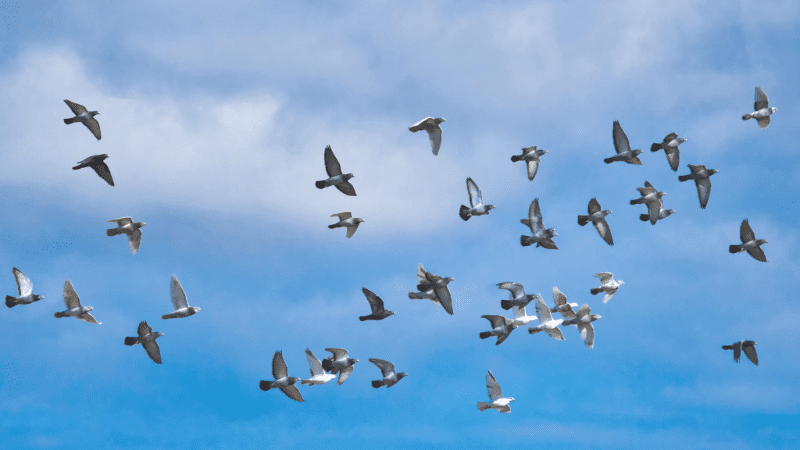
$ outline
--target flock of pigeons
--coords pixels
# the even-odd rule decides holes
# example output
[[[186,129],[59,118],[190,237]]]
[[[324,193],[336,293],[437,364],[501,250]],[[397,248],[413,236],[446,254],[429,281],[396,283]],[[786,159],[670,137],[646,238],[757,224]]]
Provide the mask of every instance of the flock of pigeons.
[[[555,306],[549,308],[540,294],[526,294],[522,284],[514,282],[497,283],[498,288],[510,291],[510,299],[501,300],[501,309],[513,311],[514,319],[498,315],[482,315],[490,322],[492,329],[478,334],[481,339],[497,336],[496,345],[503,343],[514,329],[538,320],[540,324],[527,328],[532,335],[543,331],[556,340],[565,340],[561,327],[576,326],[587,348],[593,348],[595,339],[593,322],[601,318],[586,303],[576,311],[577,303],[570,303],[557,286],[552,289]],[[332,355],[321,361],[307,348],[306,354],[311,374],[309,379],[290,377],[281,351],[275,352],[272,362],[273,381],[262,380],[259,385],[264,392],[276,387],[293,400],[304,402],[303,396],[294,384],[314,386],[327,383],[338,375],[338,384],[342,385],[350,376],[359,360],[350,358],[347,349],[325,348]],[[417,292],[408,292],[409,299],[426,299],[440,305],[450,315],[454,314],[451,295],[447,286],[453,279],[432,274],[419,265]],[[554,228],[544,228],[538,197],[530,205],[527,219],[520,222],[530,228],[532,236],[521,235],[520,244],[558,250],[553,238],[558,236]],[[663,197],[668,194],[657,190],[648,180],[644,187],[637,188],[642,197],[630,201],[630,205],[645,204],[649,210],[639,218],[654,225],[676,211],[664,208]],[[318,189],[334,186],[345,195],[356,196],[355,189],[349,180],[355,176],[344,172],[330,145],[325,148],[324,161],[328,178],[315,183]],[[71,282],[67,279],[63,293],[66,310],[54,314],[56,318],[74,317],[89,323],[100,324],[90,312],[94,308],[83,305]],[[606,217],[613,211],[603,209],[595,197],[588,203],[588,215],[578,215],[578,225],[584,226],[591,222],[607,245],[615,245]],[[619,121],[614,121],[612,136],[617,154],[604,160],[608,164],[620,161],[641,166],[641,149],[632,149]],[[143,320],[137,328],[137,337],[125,337],[124,344],[130,346],[141,344],[150,358],[157,364],[162,364],[160,348],[156,340],[165,333],[155,331]],[[729,253],[748,252],[756,261],[767,262],[761,246],[767,241],[757,239],[746,218],[740,228],[741,244],[730,245]],[[711,190],[710,177],[718,170],[689,164],[690,174],[679,176],[679,181],[693,180],[696,185],[701,208],[706,209]],[[170,284],[170,294],[174,311],[161,319],[187,318],[201,311],[199,307],[189,306],[185,291],[174,274]],[[143,222],[135,222],[129,217],[109,220],[118,226],[107,230],[107,236],[127,235],[132,254],[137,253],[141,244]],[[470,206],[462,205],[458,213],[465,222],[474,216],[488,215],[493,205],[485,204],[480,190],[472,178],[466,178]],[[33,293],[33,282],[16,266],[13,270],[18,288],[19,296],[6,296],[6,307],[35,303],[45,297]],[[495,409],[510,414],[513,397],[504,397],[500,386],[492,373],[488,370],[486,384],[491,402],[478,402],[478,410]],[[100,113],[68,100],[64,100],[76,116],[63,120],[67,124],[82,122],[97,139],[101,139],[100,125],[94,117]],[[413,132],[424,130],[428,133],[433,154],[438,156],[442,140],[441,124],[446,119],[429,117],[408,128]],[[670,132],[661,143],[652,143],[651,152],[664,150],[671,169],[677,172],[680,159],[679,145],[687,141]],[[755,111],[744,115],[743,120],[756,119],[762,129],[770,125],[770,117],[778,108],[769,107],[767,96],[758,86],[755,92]],[[373,388],[392,387],[409,374],[397,371],[391,362],[375,358],[368,359],[381,370],[382,379],[372,381]],[[540,165],[540,157],[549,152],[534,146],[522,149],[522,154],[511,156],[512,162],[526,161],[528,180],[534,180]],[[358,318],[362,321],[386,319],[396,313],[385,309],[384,301],[368,288],[362,288],[372,313]],[[108,154],[92,155],[77,164],[73,170],[90,167],[110,185],[115,186],[106,161]],[[589,291],[593,295],[605,292],[604,304],[612,298],[625,281],[615,280],[611,272],[601,272],[593,276],[600,278],[601,285]],[[347,228],[347,238],[351,238],[364,220],[353,216],[350,211],[330,215],[339,219],[337,223],[329,225],[330,229]],[[753,364],[759,365],[754,341],[744,340],[721,348],[734,351],[734,361],[739,362],[743,351]],[[525,308],[535,300],[536,315],[528,315]],[[553,313],[560,313],[563,318],[554,320]]]

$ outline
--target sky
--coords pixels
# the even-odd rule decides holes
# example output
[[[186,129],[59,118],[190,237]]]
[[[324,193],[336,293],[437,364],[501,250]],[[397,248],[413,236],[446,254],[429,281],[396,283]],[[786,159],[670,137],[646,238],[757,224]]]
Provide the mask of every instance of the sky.
[[[233,1],[222,3],[124,1],[0,2],[0,96],[6,105],[0,125],[0,295],[17,295],[13,266],[28,274],[43,301],[0,311],[0,440],[7,449],[123,449],[402,448],[464,449],[533,444],[542,449],[800,449],[800,260],[797,189],[800,181],[799,3],[791,1],[454,2],[316,2]],[[508,314],[498,303],[509,295],[496,284],[517,281],[552,304],[553,287],[597,313],[595,347],[587,349],[575,327],[564,328],[564,342],[518,328],[500,347],[477,336],[490,328],[482,314]],[[273,353],[282,351],[291,376],[309,377],[305,348],[324,358],[328,347],[346,348],[359,362],[345,385],[300,386],[304,404],[257,386],[270,379]],[[450,277],[455,315],[428,301],[409,300],[419,264],[438,276]],[[556,227],[558,250],[520,246],[529,204],[538,197],[546,227]],[[646,180],[667,194],[663,203],[678,212],[653,226],[638,219],[645,206],[628,204]],[[313,185],[326,177],[322,154],[330,144],[357,192],[356,198]],[[154,364],[141,348],[122,345],[144,319],[160,336],[163,365]],[[700,209],[694,182],[677,182],[691,163],[717,169],[707,209]],[[615,245],[607,245],[592,227],[576,224],[592,196],[607,210]],[[101,326],[52,315],[64,309],[62,289],[68,279]],[[107,237],[108,220],[126,216],[145,223],[140,251],[132,255],[124,236]],[[613,154],[612,121],[618,119],[644,164],[602,163]],[[464,223],[457,212],[468,200],[465,178],[472,177],[495,210]],[[203,310],[192,317],[167,321],[171,275],[179,277],[191,305]],[[489,401],[484,379],[490,369],[512,402],[512,414],[476,410],[477,401]],[[98,142],[82,124],[64,125],[71,113],[64,98],[98,111],[103,138]],[[748,218],[769,262],[728,252]],[[753,110],[755,86],[761,86],[778,111],[766,130],[740,116]],[[427,116],[446,118],[440,154],[433,157],[427,136],[407,128]],[[650,145],[673,131],[685,138],[678,173]],[[387,359],[409,375],[390,389],[370,387],[381,373],[367,358]],[[70,170],[81,159],[105,152],[116,186],[109,186],[88,169]],[[533,181],[511,156],[532,145],[548,150]],[[369,311],[363,287],[377,293],[396,314],[382,321],[359,322]],[[607,304],[589,293],[605,270],[626,282]],[[365,219],[352,239],[326,226],[343,210]],[[740,340],[757,341],[759,367],[720,348]]]

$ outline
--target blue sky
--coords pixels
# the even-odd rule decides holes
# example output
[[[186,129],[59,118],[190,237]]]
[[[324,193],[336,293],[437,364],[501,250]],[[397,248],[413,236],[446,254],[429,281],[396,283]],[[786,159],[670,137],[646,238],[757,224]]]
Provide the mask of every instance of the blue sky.
[[[792,449],[800,435],[800,353],[798,342],[800,271],[797,189],[799,178],[798,2],[647,2],[427,2],[423,8],[395,2],[348,2],[322,7],[310,2],[229,2],[215,6],[185,2],[3,2],[0,6],[0,93],[7,111],[0,123],[0,227],[1,295],[17,294],[11,267],[23,269],[45,300],[0,312],[0,439],[7,448],[239,449],[328,447],[459,448],[533,444],[540,448],[642,449]],[[552,287],[597,313],[595,349],[587,349],[571,326],[563,342],[517,329],[501,347],[477,337],[488,325],[482,314],[501,314],[499,282],[517,281],[552,304]],[[305,404],[258,388],[259,379],[271,379],[271,356],[282,349],[291,376],[307,377],[305,347],[324,358],[326,347],[343,347],[361,361],[345,385],[301,386]],[[419,263],[435,274],[453,277],[454,317],[427,301],[409,301]],[[538,196],[546,225],[558,229],[558,251],[519,246],[529,203]],[[645,207],[628,205],[646,179],[668,194],[664,203],[678,212],[656,226],[638,221]],[[355,198],[313,185],[325,176],[322,152],[330,144],[359,194]],[[140,252],[132,256],[123,237],[105,237],[108,220],[126,215],[147,223]],[[642,167],[601,161],[613,154],[612,121],[619,119],[634,148],[644,149]],[[575,223],[593,196],[608,210],[615,246],[607,246],[592,228]],[[67,278],[102,325],[52,317],[63,308],[62,289]],[[701,211],[693,182],[678,183],[688,163],[718,169],[707,209]],[[122,345],[143,319],[159,332],[163,365],[154,364],[141,349]],[[65,126],[66,98],[98,111],[104,139],[97,142],[82,125]],[[471,176],[496,210],[465,223],[457,215]],[[728,251],[746,217],[764,246],[768,264]],[[181,320],[160,320],[170,310],[169,281],[175,273],[200,314]],[[490,369],[513,402],[512,413],[478,412]],[[765,130],[740,116],[752,110],[754,86],[761,86],[779,111]],[[441,153],[434,158],[426,136],[409,132],[407,127],[428,116],[446,118]],[[673,131],[685,137],[678,174],[649,146]],[[548,150],[533,183],[509,156],[532,144]],[[71,171],[77,161],[105,152],[117,186],[109,187],[90,171]],[[369,386],[381,374],[369,357],[389,360],[410,375],[389,390]],[[735,362],[720,346],[744,339],[756,340],[761,366]],[[379,322],[359,322],[369,309],[361,287],[376,292],[396,315]],[[626,283],[608,304],[588,293],[604,270]],[[326,227],[341,210],[366,219],[352,239]]]

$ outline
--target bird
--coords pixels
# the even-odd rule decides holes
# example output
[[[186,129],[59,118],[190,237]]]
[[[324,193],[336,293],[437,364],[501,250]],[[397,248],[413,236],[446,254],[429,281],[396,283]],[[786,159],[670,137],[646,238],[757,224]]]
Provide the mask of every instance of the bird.
[[[138,337],[126,337],[124,343],[129,346],[141,344],[150,358],[157,364],[162,364],[162,361],[159,344],[155,340],[165,334],[161,332],[153,332],[151,327],[147,323],[146,321],[141,321],[137,329]]]
[[[71,168],[74,170],[78,170],[86,167],[90,167],[104,180],[111,186],[114,187],[114,182],[110,170],[104,161],[105,159],[109,157],[106,153],[99,155],[93,155],[77,163],[78,165]]]
[[[383,376],[383,380],[373,380],[371,384],[375,388],[379,388],[382,386],[389,388],[397,384],[400,380],[409,375],[404,372],[397,373],[394,364],[388,361],[375,358],[369,358],[368,360],[377,366],[381,371]]]
[[[603,317],[595,314],[591,314],[591,309],[588,304],[583,304],[576,314],[571,308],[569,310],[562,313],[566,319],[560,324],[563,326],[575,325],[579,329],[582,339],[588,348],[593,348],[594,344],[595,332],[592,322]]]
[[[454,315],[451,294],[448,288],[448,284],[455,279],[451,277],[444,278],[426,271],[425,270],[422,264],[420,264],[417,275],[418,275],[419,283],[416,288],[421,292],[426,292],[432,289],[438,300],[438,302],[450,315]]]
[[[93,117],[100,114],[96,111],[90,112],[82,105],[72,102],[66,99],[64,101],[69,107],[75,115],[75,117],[64,119],[64,124],[71,124],[75,122],[81,122],[90,130],[97,140],[101,140],[101,132],[99,122]]]
[[[322,362],[308,349],[306,349],[306,355],[310,367],[311,379],[301,380],[301,385],[307,384],[311,386],[325,384],[336,377],[336,375],[327,373],[323,370]]]
[[[685,138],[679,138],[677,134],[673,132],[667,135],[664,139],[662,143],[653,143],[651,147],[651,152],[656,152],[663,149],[665,152],[669,165],[673,171],[677,171],[678,169],[680,157],[679,145],[687,141]]]
[[[525,161],[527,166],[528,179],[531,181],[536,177],[540,163],[540,157],[548,152],[547,150],[539,149],[535,146],[524,148],[523,147],[521,155],[514,155],[510,158],[512,162]]]
[[[573,308],[577,308],[579,304],[575,303],[568,303],[567,298],[557,287],[553,287],[553,295],[556,306],[549,309],[550,313],[554,313],[558,312],[563,314],[564,311],[569,311]]]
[[[633,205],[645,203],[648,207],[648,217],[654,218],[652,221],[653,225],[658,220],[659,212],[662,204],[660,199],[668,193],[664,192],[660,192],[656,190],[650,182],[646,180],[645,183],[645,187],[640,187],[636,189],[640,192],[641,198],[637,199],[631,200],[629,204]]]
[[[519,326],[514,320],[498,315],[483,315],[482,317],[490,321],[493,330],[486,332],[481,332],[479,335],[481,339],[486,339],[492,336],[497,336],[496,345],[499,345],[507,339],[511,332]]]
[[[555,228],[547,228],[544,233],[547,237],[551,239],[554,237],[558,236],[557,232],[556,232]],[[520,222],[524,225],[530,227],[530,223],[531,223],[529,219],[525,218],[526,219],[520,219]],[[542,247],[541,243],[537,242],[536,244],[536,248]]]
[[[426,130],[430,139],[432,150],[434,156],[438,155],[441,146],[442,136],[442,130],[439,124],[447,121],[443,118],[436,118],[428,117],[408,128],[409,130],[414,133],[421,130]]]
[[[730,245],[729,250],[730,253],[738,253],[746,250],[753,258],[761,262],[767,262],[766,256],[760,246],[768,242],[763,239],[756,240],[754,233],[749,224],[748,219],[744,219],[740,227],[740,238],[743,244],[734,245]]]
[[[170,293],[172,304],[175,309],[175,311],[169,314],[163,315],[161,319],[185,318],[195,314],[202,310],[199,307],[189,306],[185,292],[176,276],[174,274],[171,279],[170,288]]]
[[[770,123],[770,117],[773,113],[777,112],[777,108],[768,106],[768,97],[760,87],[755,87],[755,102],[754,107],[755,111],[742,116],[742,120],[756,119],[761,129],[764,129],[768,127]]]
[[[109,220],[108,222],[113,222],[117,224],[118,228],[107,229],[107,236],[115,236],[121,234],[126,234],[128,237],[131,253],[135,255],[138,251],[141,243],[142,235],[141,227],[146,226],[146,222],[135,222],[129,217],[124,217],[122,218]]]
[[[652,225],[655,225],[658,220],[662,220],[676,212],[676,210],[672,209],[667,209],[664,207],[663,200],[659,199],[657,204],[658,208],[658,212],[654,215],[650,213],[650,206],[647,214],[640,214],[640,220],[645,222],[650,221]]]
[[[273,388],[278,388],[288,397],[293,400],[300,402],[304,402],[302,395],[294,384],[301,379],[298,377],[288,377],[288,370],[282,355],[282,351],[276,351],[273,357],[272,364],[272,373],[275,380],[271,381],[261,380],[259,384],[260,389],[264,391],[268,391]]]
[[[437,304],[441,304],[440,303],[434,289],[430,289],[424,292],[409,292],[407,296],[411,299],[427,299],[432,301]]]
[[[550,308],[548,308],[543,299],[538,298],[536,304],[536,310],[538,318],[541,322],[539,325],[531,327],[528,330],[530,334],[535,334],[544,331],[553,338],[557,340],[565,340],[562,332],[559,326],[563,321],[565,319],[553,319]]]
[[[53,315],[57,318],[70,317],[75,317],[88,323],[101,324],[88,312],[93,310],[93,307],[89,306],[82,306],[80,299],[73,287],[70,280],[67,280],[64,287],[63,294],[67,310],[62,312],[57,312]]]
[[[361,288],[368,301],[372,310],[372,314],[365,316],[359,316],[360,321],[373,320],[382,320],[390,316],[396,314],[392,311],[389,311],[384,308],[384,301],[378,296],[366,288]]]
[[[322,189],[330,186],[334,186],[340,191],[346,195],[351,196],[356,196],[355,190],[351,183],[348,180],[354,177],[353,173],[343,174],[339,161],[334,154],[330,145],[325,148],[324,158],[326,170],[329,178],[325,180],[317,181],[315,184],[317,188]]]
[[[534,199],[529,208],[529,215],[527,223],[523,222],[521,223],[528,225],[532,232],[533,236],[528,236],[522,235],[520,239],[522,246],[529,246],[535,243],[541,244],[543,248],[558,250],[558,248],[552,238],[555,233],[554,229],[551,233],[549,230],[545,230],[539,205],[539,201],[538,197]]]
[[[352,237],[358,228],[360,223],[365,221],[361,218],[353,218],[351,212],[342,212],[340,213],[333,214],[329,217],[335,217],[335,216],[339,218],[339,222],[328,226],[329,229],[333,229],[343,227],[347,227],[347,237],[348,239]]]
[[[525,307],[533,300],[539,296],[538,294],[525,294],[524,287],[522,284],[514,282],[503,282],[497,284],[499,289],[505,289],[509,291],[512,298],[509,300],[501,300],[501,307],[505,310],[509,310],[514,306]]]
[[[44,299],[44,296],[33,294],[33,285],[30,279],[20,270],[15,267],[12,270],[15,276],[16,282],[17,283],[19,296],[18,297],[6,296],[5,301],[6,307],[11,308],[20,304],[29,304]]]
[[[682,182],[689,180],[693,180],[695,181],[701,208],[705,209],[708,202],[712,186],[710,180],[711,175],[718,173],[718,169],[706,169],[705,165],[693,165],[689,164],[688,166],[691,170],[691,174],[679,176],[678,179]]]
[[[509,403],[516,400],[512,397],[503,397],[502,389],[489,369],[486,378],[486,384],[491,402],[478,402],[477,406],[479,411],[485,411],[489,409],[495,409],[502,413],[510,413],[511,409]]]
[[[610,210],[602,210],[601,206],[596,198],[592,198],[588,205],[588,209],[589,215],[578,215],[578,224],[584,227],[587,223],[592,222],[600,236],[605,240],[608,245],[614,245],[612,234],[605,217],[613,212]]]
[[[469,218],[473,216],[488,215],[490,210],[496,207],[493,205],[486,205],[483,203],[482,194],[475,182],[470,178],[466,178],[466,182],[470,200],[471,207],[467,207],[466,205],[461,205],[459,213],[460,217],[465,221],[469,220]]]
[[[628,139],[619,122],[619,121],[614,120],[612,136],[613,134],[614,145],[617,155],[603,160],[608,164],[617,161],[623,161],[628,163],[628,164],[641,165],[642,163],[638,157],[643,151],[639,149],[632,150]]]
[[[590,291],[593,296],[605,291],[606,294],[603,300],[603,303],[607,303],[616,293],[621,285],[626,283],[621,280],[614,281],[613,274],[609,272],[602,272],[593,275],[601,280],[601,287],[591,289]]]
[[[526,311],[526,307],[514,306],[512,309],[515,317],[512,322],[518,326],[522,326],[526,325],[531,322],[538,319],[538,317],[534,315],[533,316],[527,315]]]
[[[757,343],[751,340],[744,341],[739,341],[731,345],[723,345],[721,349],[728,350],[734,350],[734,361],[738,363],[740,362],[741,354],[742,350],[747,357],[754,365],[758,366],[758,358],[755,346]]]
[[[359,360],[350,358],[346,349],[338,348],[326,348],[325,350],[332,353],[332,355],[322,361],[322,366],[323,370],[331,372],[333,374],[339,374],[338,385],[342,385],[349,377],[354,369],[354,364],[360,361]]]

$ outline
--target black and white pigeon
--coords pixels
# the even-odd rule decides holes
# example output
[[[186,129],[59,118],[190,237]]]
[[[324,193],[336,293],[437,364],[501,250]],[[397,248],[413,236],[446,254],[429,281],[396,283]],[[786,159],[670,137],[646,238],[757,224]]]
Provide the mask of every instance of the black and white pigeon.
[[[501,306],[504,310],[508,310],[515,306],[524,308],[533,300],[541,296],[537,294],[526,294],[522,284],[514,282],[504,282],[496,284],[499,289],[505,289],[509,291],[511,295],[511,300],[501,300]]]
[[[755,102],[754,107],[755,111],[742,116],[742,120],[756,119],[761,129],[764,129],[768,127],[770,123],[770,117],[773,113],[777,112],[777,108],[768,106],[768,97],[760,87],[755,87]]]
[[[124,217],[122,218],[109,220],[108,222],[112,222],[117,224],[117,228],[107,229],[107,236],[115,236],[121,234],[127,235],[129,242],[131,253],[136,254],[138,251],[141,243],[142,235],[141,227],[146,226],[146,222],[133,222],[132,217]]]
[[[614,145],[617,155],[603,160],[608,164],[617,161],[623,161],[628,163],[628,164],[641,165],[642,163],[638,156],[644,151],[640,149],[632,150],[628,139],[619,122],[619,121],[614,120],[612,136],[613,134]]]
[[[21,271],[15,267],[12,270],[14,274],[18,288],[19,297],[6,296],[5,301],[6,307],[11,308],[20,304],[30,304],[45,298],[44,296],[33,294],[33,285],[29,278]]]
[[[539,205],[539,200],[537,196],[531,204],[529,208],[529,215],[527,223],[521,222],[529,226],[533,235],[529,236],[522,235],[520,240],[522,246],[529,246],[535,243],[540,244],[544,248],[557,250],[558,248],[552,239],[552,235],[556,235],[554,229],[552,232],[544,228],[541,211]]]
[[[733,350],[734,354],[734,361],[738,363],[740,362],[741,354],[742,350],[747,357],[754,365],[758,366],[758,358],[755,346],[757,343],[751,340],[744,341],[739,341],[731,345],[723,345],[721,349],[728,350]]]
[[[625,282],[621,280],[614,280],[612,272],[603,272],[594,274],[594,276],[600,278],[601,286],[597,288],[592,288],[590,291],[592,295],[596,295],[602,292],[606,293],[602,303],[607,303],[616,293],[621,285]]]
[[[185,318],[193,315],[202,310],[201,308],[188,305],[188,301],[185,292],[176,276],[174,274],[171,279],[170,288],[170,293],[172,304],[175,309],[175,311],[169,314],[163,315],[161,319]]]
[[[645,187],[640,187],[636,189],[641,193],[641,198],[629,201],[631,205],[642,204],[646,204],[648,208],[648,217],[653,217],[652,223],[654,224],[658,219],[660,209],[662,204],[660,198],[668,194],[662,191],[660,192],[656,190],[650,182],[646,180],[645,183]]]
[[[591,314],[591,309],[588,304],[583,304],[576,314],[571,308],[567,311],[563,312],[565,319],[561,324],[563,326],[575,325],[580,331],[582,339],[588,348],[594,348],[595,332],[592,322],[603,317],[595,314]]]
[[[129,346],[141,344],[150,358],[157,364],[162,364],[162,361],[159,344],[155,340],[165,334],[161,332],[153,332],[151,327],[147,323],[146,321],[141,321],[138,327],[138,337],[126,337],[124,343]]]
[[[532,181],[537,174],[540,163],[540,157],[548,152],[547,150],[539,149],[535,146],[524,148],[523,147],[521,155],[514,155],[510,158],[512,162],[525,161],[527,165],[527,171],[529,180]]]
[[[563,314],[566,311],[570,311],[575,308],[579,307],[577,303],[568,303],[566,295],[561,292],[557,287],[553,287],[553,296],[556,306],[548,310],[552,313],[558,312]]]
[[[322,189],[330,186],[334,186],[340,191],[346,195],[351,196],[356,196],[355,190],[351,183],[348,180],[354,177],[353,173],[343,174],[339,161],[334,154],[330,145],[328,145],[325,150],[324,156],[326,171],[329,177],[327,180],[316,181],[315,185],[317,188]]]
[[[358,228],[360,223],[365,221],[361,218],[353,218],[351,212],[340,212],[342,213],[332,214],[331,217],[339,217],[339,222],[328,226],[329,229],[333,229],[343,227],[347,227],[347,237],[348,239],[352,237]]]
[[[486,384],[491,402],[478,402],[477,408],[481,411],[485,411],[489,409],[494,409],[502,413],[510,413],[511,409],[509,403],[516,400],[512,397],[505,398],[501,388],[492,373],[489,370],[486,377]]]
[[[350,376],[354,368],[355,363],[359,362],[359,360],[350,358],[346,349],[338,348],[326,348],[325,350],[332,353],[332,355],[322,361],[323,370],[331,372],[333,374],[339,374],[338,385],[342,385]]]
[[[310,367],[311,377],[310,379],[301,380],[301,385],[307,384],[311,386],[325,384],[336,377],[336,375],[327,373],[323,369],[321,361],[308,349],[306,349],[306,355]]]
[[[90,167],[104,180],[110,185],[114,187],[114,182],[110,170],[104,161],[109,156],[106,154],[102,154],[100,155],[93,155],[77,163],[78,165],[71,168],[74,170],[78,170],[86,167]]]
[[[549,309],[543,299],[539,298],[536,301],[536,309],[537,315],[541,323],[539,325],[530,327],[528,330],[530,334],[535,334],[544,331],[553,338],[557,340],[565,340],[565,339],[561,330],[558,326],[562,323],[564,319],[553,319],[550,308]]]
[[[766,256],[760,246],[768,242],[763,239],[756,239],[754,233],[749,224],[748,219],[744,219],[740,228],[740,238],[743,244],[734,245],[730,245],[729,250],[731,254],[746,251],[755,259],[762,262],[767,262]]]
[[[288,370],[282,355],[282,351],[277,351],[273,357],[272,364],[272,373],[275,380],[271,381],[261,380],[259,386],[262,391],[267,391],[273,388],[278,388],[289,398],[299,402],[304,402],[302,395],[294,384],[301,379],[298,377],[288,377]]]
[[[705,209],[709,199],[712,185],[711,186],[710,176],[719,172],[717,169],[706,169],[705,165],[693,165],[689,164],[688,166],[691,170],[691,174],[679,176],[679,181],[683,182],[689,180],[693,180],[695,181],[701,208]]]
[[[490,321],[492,327],[492,331],[482,332],[479,335],[481,339],[486,339],[492,336],[497,336],[496,345],[499,345],[506,340],[513,330],[520,326],[512,319],[507,318],[500,315],[483,315],[481,317]]]
[[[486,205],[483,203],[482,194],[476,183],[471,178],[467,178],[466,182],[469,195],[470,203],[471,207],[467,207],[466,205],[461,205],[459,213],[460,217],[465,221],[469,220],[469,218],[473,216],[488,215],[490,210],[496,207],[493,205]]]
[[[410,131],[415,133],[418,131],[423,130],[427,131],[431,144],[433,155],[438,155],[441,146],[442,136],[442,130],[439,124],[447,121],[443,118],[436,118],[428,117],[408,128]]]
[[[382,320],[390,316],[396,314],[392,311],[389,311],[384,308],[384,301],[374,293],[366,288],[361,288],[370,305],[372,312],[370,315],[358,317],[361,321],[372,320]]]
[[[82,306],[80,299],[73,287],[70,280],[67,280],[64,287],[63,294],[67,310],[62,312],[57,312],[53,315],[57,318],[70,317],[75,317],[88,323],[101,324],[88,312],[93,310],[93,307],[89,306]]]
[[[383,386],[389,388],[397,384],[400,380],[409,375],[404,372],[397,373],[394,364],[388,361],[375,358],[369,358],[368,360],[377,366],[381,371],[383,376],[383,380],[373,380],[371,384],[375,388],[379,388]]]
[[[418,271],[419,284],[417,285],[417,289],[421,292],[425,292],[433,290],[438,300],[438,302],[450,315],[454,315],[451,294],[447,285],[454,279],[451,277],[444,278],[426,271],[420,263]]]
[[[662,143],[653,143],[651,147],[651,152],[656,152],[663,149],[665,152],[669,165],[673,171],[677,171],[678,169],[680,157],[679,145],[687,141],[685,138],[679,138],[676,133],[671,133],[665,137]]]
[[[72,111],[75,116],[71,118],[64,119],[64,124],[71,124],[75,122],[82,122],[93,134],[97,140],[101,140],[101,134],[100,125],[94,117],[100,113],[96,111],[89,112],[84,106],[65,99],[64,101]]]
[[[612,234],[609,226],[605,217],[613,212],[610,210],[602,210],[601,206],[596,198],[592,198],[588,204],[588,209],[589,215],[578,215],[578,224],[584,227],[587,223],[592,222],[600,236],[605,240],[608,245],[614,245]]]
[[[649,207],[648,214],[640,214],[640,220],[645,222],[650,221],[652,225],[655,225],[658,220],[662,220],[676,212],[676,210],[672,209],[666,209],[663,203],[663,199],[659,198],[657,206],[658,206],[658,214],[652,215],[650,212],[651,209],[655,209]]]

